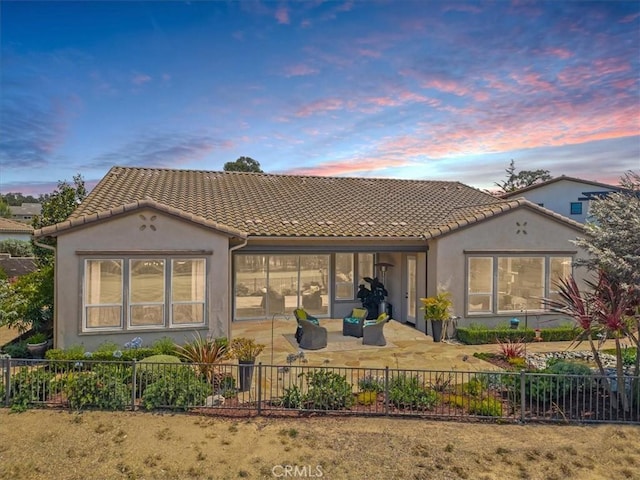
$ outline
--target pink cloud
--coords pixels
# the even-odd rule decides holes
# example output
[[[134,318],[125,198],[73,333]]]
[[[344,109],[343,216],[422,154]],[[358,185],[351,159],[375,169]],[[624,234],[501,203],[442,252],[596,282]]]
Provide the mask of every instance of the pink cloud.
[[[329,111],[341,110],[345,107],[345,103],[342,99],[336,98],[330,98],[311,102],[305,105],[298,110],[295,115],[299,117],[307,117],[319,113],[323,113]]]
[[[290,23],[289,12],[287,8],[282,6],[277,9],[275,13],[275,17],[279,24],[288,24]]]
[[[405,159],[373,157],[366,158],[346,159],[323,163],[323,164],[311,167],[303,167],[290,169],[282,173],[297,175],[326,176],[353,176],[357,174],[369,174],[376,171],[383,171],[389,168],[407,166],[413,163]]]
[[[131,81],[134,85],[138,85],[138,86],[142,85],[151,81],[153,79],[148,75],[139,73],[135,73],[131,79]]]
[[[357,50],[357,52],[360,56],[372,58],[379,58],[381,57],[381,53],[379,51],[375,51],[370,49],[362,48],[361,48]]]
[[[304,64],[298,64],[296,65],[292,65],[285,68],[285,76],[288,77],[304,76],[311,75],[318,73],[318,70],[314,68]]]
[[[569,50],[558,47],[554,47],[556,48],[550,48],[546,49],[543,53],[557,57],[562,59],[566,59],[570,58],[574,56],[573,52],[569,51]]]
[[[519,85],[532,87],[537,90],[552,92],[556,92],[556,87],[551,83],[542,79],[540,75],[536,73],[528,73],[524,74],[512,74],[511,78],[519,84]]]

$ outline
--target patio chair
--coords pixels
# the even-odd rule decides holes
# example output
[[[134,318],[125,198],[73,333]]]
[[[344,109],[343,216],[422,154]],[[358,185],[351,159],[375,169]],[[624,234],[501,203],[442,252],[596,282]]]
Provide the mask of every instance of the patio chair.
[[[368,310],[365,308],[354,308],[350,314],[350,315],[343,318],[343,336],[351,336],[361,338],[363,335],[362,331],[364,322],[368,314]]]
[[[295,337],[299,344],[300,348],[310,350],[318,350],[327,346],[327,329],[320,326],[317,318],[310,315],[303,309],[299,308],[294,310],[294,314],[298,324]]]
[[[365,321],[363,327],[363,345],[386,346],[386,340],[383,333],[384,326],[389,319],[389,315],[386,313],[381,313],[375,321]]]

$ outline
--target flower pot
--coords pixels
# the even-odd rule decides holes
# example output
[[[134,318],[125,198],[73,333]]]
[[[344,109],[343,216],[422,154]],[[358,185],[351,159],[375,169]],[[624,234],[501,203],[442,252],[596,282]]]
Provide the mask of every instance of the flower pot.
[[[246,391],[250,389],[252,382],[252,380],[255,363],[253,360],[247,361],[242,359],[239,363],[239,386],[241,391]]]
[[[27,348],[32,358],[39,359],[43,359],[47,348],[47,341],[35,344],[27,344]]]
[[[431,324],[432,334],[434,342],[440,342],[442,338],[443,322],[442,320],[436,320],[430,319]]]

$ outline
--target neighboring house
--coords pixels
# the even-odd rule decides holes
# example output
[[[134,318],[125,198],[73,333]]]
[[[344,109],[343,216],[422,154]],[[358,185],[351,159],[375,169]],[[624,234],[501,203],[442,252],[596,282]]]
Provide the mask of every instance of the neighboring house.
[[[363,276],[382,276],[378,264],[386,264],[385,280],[394,320],[425,328],[419,299],[445,288],[451,292],[456,314],[462,316],[461,323],[506,323],[512,317],[527,315],[531,326],[537,321],[559,318],[544,310],[540,298],[554,296],[554,279],[571,273],[574,260],[587,255],[570,242],[583,232],[582,225],[524,199],[502,200],[457,182],[359,178],[346,178],[113,167],[67,221],[35,231],[36,237],[57,236],[56,265],[55,342],[59,348],[81,343],[91,349],[106,340],[122,343],[140,335],[146,344],[167,334],[180,343],[191,338],[195,330],[215,336],[229,335],[232,322],[289,317],[295,331],[292,310],[301,305],[315,316],[340,318],[360,304],[356,295]]]
[[[32,220],[35,216],[40,215],[42,210],[42,204],[38,203],[22,203],[21,206],[9,206],[14,220],[26,223],[31,224]]]
[[[621,191],[620,187],[597,182],[570,177],[562,175],[544,182],[539,183],[502,195],[502,199],[509,199],[523,197],[532,202],[578,222],[585,223],[589,215],[590,201],[608,194],[608,193]]]
[[[37,268],[34,257],[13,257],[8,253],[0,253],[0,269],[6,274],[9,281],[15,281],[18,277],[35,271]]]
[[[33,228],[29,225],[13,220],[0,217],[0,241],[8,240],[11,239],[25,241],[30,241],[33,233]]]

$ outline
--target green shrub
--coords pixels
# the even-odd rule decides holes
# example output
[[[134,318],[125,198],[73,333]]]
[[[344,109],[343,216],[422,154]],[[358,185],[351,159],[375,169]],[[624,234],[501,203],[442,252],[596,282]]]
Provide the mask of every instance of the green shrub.
[[[346,376],[327,370],[314,370],[306,373],[309,388],[304,398],[304,402],[307,408],[321,410],[335,410],[351,406],[353,401],[352,394],[352,386],[346,381]]]
[[[562,360],[551,360],[546,369],[541,372],[545,374],[553,374],[557,376],[539,375],[526,375],[525,391],[528,398],[535,402],[548,402],[558,403],[571,391],[578,392],[591,387],[595,385],[590,368],[585,365],[573,362]]]
[[[23,411],[37,403],[46,401],[51,391],[51,382],[53,378],[53,374],[45,369],[39,368],[32,369],[28,367],[23,367],[11,377],[11,407],[13,411]]]
[[[469,413],[476,415],[483,416],[502,417],[502,403],[498,399],[490,397],[491,398],[477,399],[471,399],[468,409]]]
[[[530,328],[524,329],[511,329],[507,326],[492,328],[485,327],[477,324],[473,324],[468,327],[458,327],[456,332],[458,340],[467,345],[473,345],[490,344],[504,342],[515,342],[520,341],[529,343],[534,341],[535,335],[535,330]],[[541,334],[543,341],[572,341],[577,337],[578,331],[572,326],[559,326],[542,329]]]
[[[95,408],[105,410],[124,410],[131,402],[131,393],[127,383],[131,375],[131,369],[122,365],[95,365],[92,371],[76,371],[68,372],[60,382],[67,397],[71,409],[78,410],[89,408]]]
[[[376,403],[378,393],[374,391],[363,391],[358,394],[357,399],[357,404],[368,406]]]
[[[361,378],[358,382],[359,390],[365,392],[375,392],[379,393],[384,391],[384,379],[380,377],[376,377],[370,374]]]
[[[212,394],[212,386],[200,378],[193,369],[187,366],[175,365],[164,368],[157,379],[147,386],[142,397],[142,402],[145,408],[149,410],[160,408],[172,408],[186,410],[193,406],[203,405],[207,397]]]
[[[70,347],[66,349],[58,349],[56,348],[47,350],[45,354],[45,359],[56,360],[81,360],[85,359],[85,350],[84,346],[80,345],[76,345]]]
[[[437,394],[432,390],[426,388],[420,384],[418,377],[401,374],[392,378],[389,387],[389,399],[392,404],[399,408],[424,409],[432,408],[437,403]]]
[[[12,358],[31,358],[27,348],[25,340],[20,342],[18,342],[5,345],[2,349],[3,352],[8,355]]]
[[[153,350],[155,351],[157,355],[177,355],[176,345],[173,339],[166,337],[162,337],[154,342],[152,345]]]

